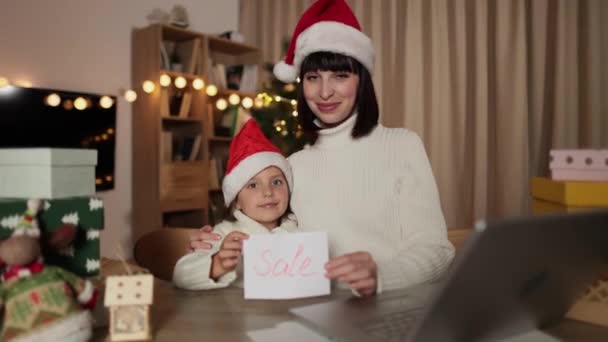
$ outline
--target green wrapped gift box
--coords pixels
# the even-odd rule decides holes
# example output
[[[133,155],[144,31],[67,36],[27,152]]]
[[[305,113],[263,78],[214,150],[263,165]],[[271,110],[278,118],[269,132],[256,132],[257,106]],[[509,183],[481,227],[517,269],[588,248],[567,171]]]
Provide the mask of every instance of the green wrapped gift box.
[[[99,237],[104,225],[104,211],[102,199],[94,197],[71,197],[73,198],[51,199],[43,200],[42,208],[38,216],[39,224],[43,237],[46,232],[51,231],[60,227],[64,224],[73,224],[77,226],[77,235],[72,245],[63,250],[45,254],[44,258],[46,263],[59,266],[81,276],[93,276],[99,274],[100,262],[100,244]],[[27,208],[27,200],[21,199],[0,199],[0,241],[11,236],[14,229]]]

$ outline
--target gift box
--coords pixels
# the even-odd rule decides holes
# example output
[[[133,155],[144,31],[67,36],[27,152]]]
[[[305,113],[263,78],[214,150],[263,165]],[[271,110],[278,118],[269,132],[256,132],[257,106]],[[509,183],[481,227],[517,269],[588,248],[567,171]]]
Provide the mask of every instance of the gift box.
[[[62,198],[82,196],[93,196],[95,192],[95,167],[97,163],[97,151],[84,149],[31,148],[21,148],[17,149],[0,149],[0,198]]]
[[[77,228],[76,237],[72,244],[63,250],[44,253],[45,262],[62,267],[80,276],[93,276],[99,273],[100,246],[99,235],[104,226],[104,211],[102,199],[94,197],[75,197],[73,198],[51,199],[42,200],[42,207],[38,217],[42,238],[47,233],[59,228],[65,224],[74,224]],[[0,204],[0,241],[8,238],[12,235],[13,230],[21,219],[27,207],[27,200],[21,199],[1,199]]]
[[[554,180],[542,177],[534,177],[531,181],[531,190],[533,198],[559,204],[570,207],[595,208],[599,208],[608,207],[608,182],[566,181],[562,181]]]
[[[608,150],[594,150],[590,149],[578,150],[570,149],[572,150],[550,150],[550,162],[549,166],[551,171],[551,178],[555,180],[568,180],[591,181],[608,181]]]
[[[582,207],[574,207],[542,200],[538,199],[533,199],[532,204],[532,212],[535,214],[542,214],[565,213],[572,213],[587,210],[592,210],[596,208]]]

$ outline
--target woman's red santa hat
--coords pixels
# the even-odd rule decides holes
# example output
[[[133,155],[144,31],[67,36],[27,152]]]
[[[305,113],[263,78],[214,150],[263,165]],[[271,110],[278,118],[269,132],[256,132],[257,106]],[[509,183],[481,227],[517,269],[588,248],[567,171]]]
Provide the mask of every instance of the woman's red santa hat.
[[[350,8],[344,0],[319,0],[312,5],[302,16],[296,26],[284,61],[278,62],[274,67],[273,72],[278,79],[286,83],[294,82],[298,75],[301,63],[305,57],[312,53],[322,51],[340,53],[351,57],[359,61],[372,75],[374,64],[375,54],[372,42],[362,31],[358,21]]]
[[[225,204],[229,206],[249,180],[257,174],[270,166],[276,166],[282,171],[288,183],[290,193],[293,188],[293,180],[291,168],[287,160],[282,154],[280,150],[267,139],[254,119],[249,119],[233,139],[230,146],[229,155],[226,173],[222,185]]]

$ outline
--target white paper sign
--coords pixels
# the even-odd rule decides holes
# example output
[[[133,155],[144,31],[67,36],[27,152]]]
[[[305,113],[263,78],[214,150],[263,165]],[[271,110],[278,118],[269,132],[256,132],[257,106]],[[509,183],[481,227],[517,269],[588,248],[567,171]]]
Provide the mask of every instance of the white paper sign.
[[[323,232],[314,232],[310,233],[299,233],[263,235],[253,235],[244,241],[243,249],[244,287],[244,295],[246,299],[286,299],[326,295],[330,293],[330,281],[324,276],[325,272],[324,265],[328,260],[328,249],[327,234]]]

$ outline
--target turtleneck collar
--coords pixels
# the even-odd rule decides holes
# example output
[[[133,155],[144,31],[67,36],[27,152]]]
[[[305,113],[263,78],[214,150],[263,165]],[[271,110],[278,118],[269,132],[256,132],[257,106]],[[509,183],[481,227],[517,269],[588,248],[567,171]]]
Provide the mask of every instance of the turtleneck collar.
[[[357,114],[358,113],[354,113],[353,115],[339,125],[335,127],[321,129],[317,131],[319,136],[315,146],[321,147],[338,146],[352,141],[353,139],[351,134],[356,122]]]

